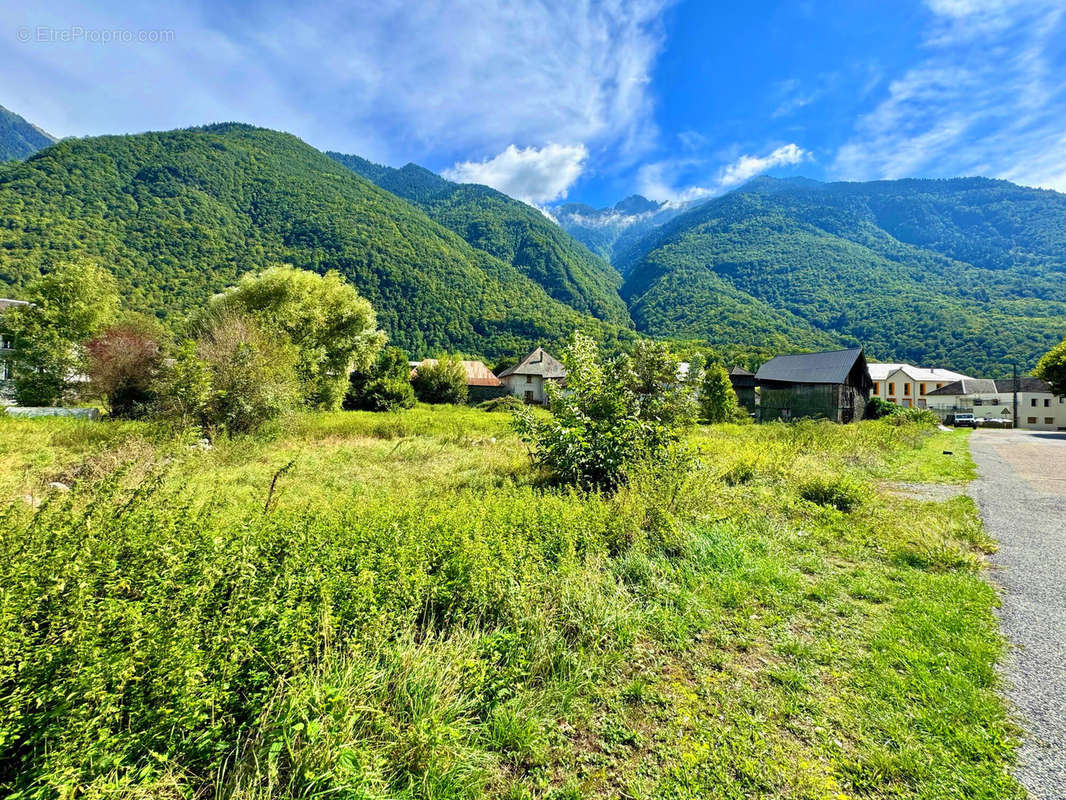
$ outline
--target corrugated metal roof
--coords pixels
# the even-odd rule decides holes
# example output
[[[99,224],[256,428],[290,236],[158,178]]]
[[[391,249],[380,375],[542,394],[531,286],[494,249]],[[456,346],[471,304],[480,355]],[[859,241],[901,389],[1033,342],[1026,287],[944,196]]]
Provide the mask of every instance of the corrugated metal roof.
[[[502,372],[498,377],[503,378],[512,375],[535,375],[550,379],[566,377],[566,370],[562,363],[554,358],[541,348],[538,347],[517,365]]]
[[[861,347],[844,350],[814,353],[776,356],[761,366],[756,374],[757,381],[773,381],[795,383],[837,384],[846,382],[848,375],[863,353]]]

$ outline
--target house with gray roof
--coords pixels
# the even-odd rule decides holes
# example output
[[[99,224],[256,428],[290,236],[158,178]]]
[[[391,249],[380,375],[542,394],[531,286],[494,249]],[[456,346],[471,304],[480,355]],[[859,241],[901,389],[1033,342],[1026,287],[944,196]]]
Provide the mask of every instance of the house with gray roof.
[[[873,385],[863,351],[861,347],[835,351],[777,356],[761,366],[754,377],[760,389],[760,417],[761,421],[782,420],[788,421],[806,418],[823,418],[842,423],[860,420],[863,416]]]
[[[1017,415],[1019,428],[1050,431],[1066,430],[1066,398],[1056,396],[1046,382],[1039,378],[1028,376],[1017,379],[1017,384],[1013,379],[1001,380],[967,378],[949,383],[929,395],[929,408],[947,422],[957,413],[973,413],[975,417],[1012,421],[1015,413],[1014,398],[1016,389],[1018,402]]]
[[[566,376],[566,370],[562,363],[550,355],[542,348],[538,347],[518,364],[503,371],[497,376],[511,394],[529,404],[545,404],[547,400],[547,393],[545,389],[548,383],[562,384]]]

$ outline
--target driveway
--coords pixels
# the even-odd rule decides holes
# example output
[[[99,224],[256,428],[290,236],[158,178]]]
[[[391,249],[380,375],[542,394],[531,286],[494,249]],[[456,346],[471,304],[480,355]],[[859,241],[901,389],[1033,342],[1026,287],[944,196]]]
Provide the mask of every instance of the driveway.
[[[1066,798],[1066,433],[979,429],[970,437],[971,450],[980,477],[970,485],[969,492],[977,502],[987,530],[999,543],[994,578],[1002,587],[1001,625],[1013,648],[1005,668],[1008,698],[1013,702],[1026,733],[1020,752],[1016,774],[1034,799],[1047,800]]]

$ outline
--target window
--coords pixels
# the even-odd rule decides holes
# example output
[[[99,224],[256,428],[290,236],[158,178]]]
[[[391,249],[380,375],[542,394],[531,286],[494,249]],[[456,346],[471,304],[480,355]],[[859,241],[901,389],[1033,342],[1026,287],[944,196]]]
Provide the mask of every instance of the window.
[[[1031,407],[1037,407],[1037,400],[1036,398],[1032,398],[1031,401]]]
[[[1028,417],[1027,419],[1027,423],[1030,424],[1036,424],[1037,422],[1037,418],[1035,417]]]
[[[527,384],[531,384],[532,382],[532,375],[526,375],[526,382]]]
[[[889,396],[895,396],[895,383],[889,383]]]
[[[904,386],[904,394],[908,396],[911,394],[911,387],[909,383],[905,383]]]
[[[880,383],[875,383],[874,386],[873,393],[876,395],[880,394]]]
[[[1052,417],[1045,417],[1043,422],[1047,425],[1053,425],[1054,423],[1054,418]]]
[[[942,388],[944,384],[942,383],[938,383],[937,382],[936,387],[938,390]]]
[[[920,394],[924,396],[927,393],[926,388],[926,384],[921,382],[920,387]]]
[[[1044,406],[1045,408],[1050,407],[1050,398],[1046,398],[1048,399],[1044,399]]]
[[[973,403],[974,406],[979,406],[983,405],[983,401],[984,402],[982,398],[974,398]]]

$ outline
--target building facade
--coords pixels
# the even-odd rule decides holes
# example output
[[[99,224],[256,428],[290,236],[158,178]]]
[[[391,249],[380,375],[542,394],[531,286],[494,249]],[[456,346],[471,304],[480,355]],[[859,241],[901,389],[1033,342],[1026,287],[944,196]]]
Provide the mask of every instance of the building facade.
[[[916,367],[908,364],[891,364],[873,363],[868,366],[874,386],[872,396],[906,407],[928,408],[930,394],[955,381],[970,378],[962,374],[945,369]]]
[[[973,413],[975,417],[987,419],[991,418],[1011,422],[1014,418],[1014,397],[1016,388],[1018,401],[1017,415],[1019,428],[1035,430],[1054,431],[1066,431],[1066,398],[1055,396],[1046,381],[1033,377],[1019,378],[1016,386],[1014,380],[966,379],[950,383],[932,393],[929,398],[929,408],[945,421],[950,421],[955,413]]]
[[[872,382],[862,348],[806,354],[777,356],[761,366],[755,376],[760,392],[759,417],[761,421],[783,420],[790,421],[805,418],[823,418],[842,423],[848,423],[862,419],[872,388]]]
[[[529,404],[545,404],[547,400],[546,387],[548,383],[562,384],[566,376],[566,370],[562,363],[541,348],[537,348],[517,365],[501,372],[498,377],[509,393]]]

